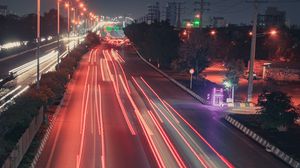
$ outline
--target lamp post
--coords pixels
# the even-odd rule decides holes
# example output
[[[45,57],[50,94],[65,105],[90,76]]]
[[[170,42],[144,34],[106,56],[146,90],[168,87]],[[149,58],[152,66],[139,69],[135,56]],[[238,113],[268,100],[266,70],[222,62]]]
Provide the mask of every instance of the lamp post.
[[[74,7],[72,7],[71,10],[73,13],[72,26],[73,36],[76,36],[76,8]],[[74,44],[73,47],[75,46],[75,43],[72,44]]]
[[[62,0],[57,0],[57,39],[58,37],[57,44],[57,52],[58,50],[57,59],[57,68],[59,68],[59,61],[60,57],[59,59],[60,51],[60,1]]]
[[[255,1],[254,6],[255,10],[254,15],[253,25],[252,32],[251,32],[248,34],[252,36],[251,48],[250,63],[248,71],[249,71],[248,83],[248,87],[247,102],[252,102],[253,92],[253,88],[254,70],[254,65],[256,54],[256,40],[259,35],[262,35],[267,34],[265,33],[261,34],[257,34],[257,26],[258,8],[258,3],[256,2]],[[278,32],[274,29],[269,32],[268,33],[269,34],[272,36],[276,36]]]
[[[37,49],[36,53],[37,63],[37,86],[36,86],[39,91],[40,85],[40,71],[39,73],[40,69],[39,65],[40,49],[40,0],[37,0]]]
[[[70,2],[67,2],[65,5],[66,9],[67,8],[68,22],[68,29],[67,27],[68,31],[68,47],[67,45],[68,55],[70,52],[70,48],[69,47],[70,43],[69,45],[70,41]]]
[[[190,75],[190,88],[192,91],[193,79],[193,75],[195,72],[195,71],[192,67],[189,71]]]

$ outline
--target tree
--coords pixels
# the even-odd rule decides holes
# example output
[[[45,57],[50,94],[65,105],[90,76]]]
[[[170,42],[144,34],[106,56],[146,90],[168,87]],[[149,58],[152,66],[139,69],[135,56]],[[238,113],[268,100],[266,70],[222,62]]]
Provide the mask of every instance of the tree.
[[[208,40],[208,35],[200,30],[194,30],[187,41],[181,44],[179,51],[179,56],[173,63],[173,67],[177,70],[183,71],[187,71],[191,68],[195,68],[195,75],[199,75],[204,69],[208,67],[210,62],[208,56],[209,45]]]
[[[134,23],[128,26],[124,30],[125,34],[135,45],[143,53],[145,57],[154,61],[158,64],[162,65],[164,67],[169,67],[172,61],[177,57],[179,45],[180,44],[179,33],[166,21],[156,22],[149,25],[145,23]]]
[[[232,60],[230,61],[225,64],[227,69],[227,71],[225,75],[225,81],[230,81],[232,85],[233,84],[236,88],[238,85],[240,77],[244,74],[244,70],[245,66],[243,61],[241,60]]]
[[[289,126],[293,125],[298,116],[296,108],[294,107],[291,101],[291,97],[284,93],[279,91],[271,92],[265,91],[259,96],[258,101],[258,105],[262,107],[261,108],[258,112],[260,114],[260,118],[262,122],[262,127],[265,128],[277,129],[280,131],[285,131]]]
[[[92,32],[88,32],[87,37],[86,35],[85,41],[86,45],[91,48],[99,44],[100,43],[100,39],[98,35],[96,33]]]

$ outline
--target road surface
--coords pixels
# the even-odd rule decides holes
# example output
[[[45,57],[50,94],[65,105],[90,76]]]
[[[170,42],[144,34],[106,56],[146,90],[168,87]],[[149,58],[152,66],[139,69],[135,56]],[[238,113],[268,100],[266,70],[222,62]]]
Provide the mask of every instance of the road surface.
[[[0,60],[0,71],[2,75],[7,75],[12,72],[16,78],[12,81],[1,91],[0,106],[0,113],[6,109],[9,105],[17,96],[21,94],[29,88],[29,85],[33,84],[36,80],[37,76],[36,70],[37,64],[35,51],[31,51],[19,54],[12,57],[8,56]],[[57,49],[57,44],[52,42],[48,44],[41,48],[40,57],[40,74],[46,73],[50,71],[54,71],[57,64],[57,58],[58,54]],[[66,46],[69,45],[71,51],[77,44],[77,40],[72,40],[68,43],[64,43]],[[67,54],[67,50],[61,50],[59,55],[60,59],[64,58]]]
[[[118,51],[103,45],[97,47],[84,57],[80,66],[68,88],[66,99],[57,119],[37,165],[37,167],[113,167],[224,167],[287,167],[282,162],[268,153],[241,133],[230,126],[222,122],[221,119],[224,113],[201,104],[140,60],[134,50]]]
[[[275,157],[268,153],[260,146],[247,137],[239,131],[223,121],[222,119],[225,114],[224,112],[202,104],[157,72],[151,68],[139,58],[133,49],[129,49],[125,51],[125,56],[124,58],[126,62],[125,71],[133,76],[142,77],[159,96],[161,100],[169,104],[174,108],[173,112],[174,115],[178,113],[177,118],[183,117],[199,134],[198,138],[196,142],[206,149],[203,149],[205,154],[211,156],[212,152],[206,150],[207,146],[211,146],[219,155],[224,157],[227,161],[235,167],[252,168],[266,168],[287,167],[284,163]]]

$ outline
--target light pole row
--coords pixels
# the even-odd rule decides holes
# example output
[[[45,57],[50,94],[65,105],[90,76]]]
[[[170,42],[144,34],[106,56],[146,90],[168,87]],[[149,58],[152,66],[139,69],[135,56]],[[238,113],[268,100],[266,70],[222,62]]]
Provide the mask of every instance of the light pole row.
[[[40,32],[41,16],[41,0],[37,0],[37,35],[36,33],[37,47],[36,55],[37,63],[37,76],[36,81],[37,79],[37,84],[36,86],[38,90],[40,87],[40,42],[41,36]],[[58,50],[57,59],[57,68],[58,68],[60,61],[60,17],[60,2],[61,4],[62,0],[56,0],[57,2],[57,52]],[[68,23],[68,42],[69,44],[70,32],[70,1],[68,0],[65,4],[66,9],[67,7]],[[79,8],[83,10],[85,12],[87,12],[87,8],[85,7],[84,3],[79,0],[76,0],[77,3],[79,3]],[[74,11],[74,24],[75,26],[74,31],[76,28],[77,24],[79,24],[79,19],[76,23],[76,8],[74,7],[72,7],[72,11]],[[69,45],[68,43],[68,53],[70,52]]]

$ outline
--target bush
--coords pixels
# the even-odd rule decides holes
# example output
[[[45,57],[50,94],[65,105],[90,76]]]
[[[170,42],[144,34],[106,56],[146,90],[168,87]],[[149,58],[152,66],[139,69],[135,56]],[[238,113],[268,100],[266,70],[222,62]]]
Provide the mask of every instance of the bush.
[[[261,118],[263,128],[277,129],[280,130],[280,128],[286,128],[294,124],[295,121],[298,117],[296,108],[293,105],[291,101],[291,97],[284,93],[279,91],[271,92],[265,91],[259,96],[258,101],[258,105],[262,107],[261,108],[259,112],[261,114],[260,118]]]

